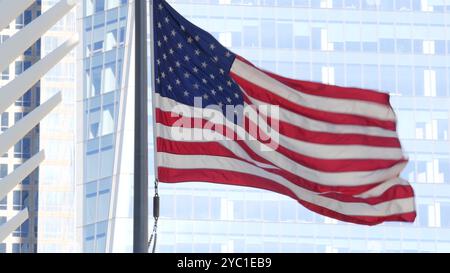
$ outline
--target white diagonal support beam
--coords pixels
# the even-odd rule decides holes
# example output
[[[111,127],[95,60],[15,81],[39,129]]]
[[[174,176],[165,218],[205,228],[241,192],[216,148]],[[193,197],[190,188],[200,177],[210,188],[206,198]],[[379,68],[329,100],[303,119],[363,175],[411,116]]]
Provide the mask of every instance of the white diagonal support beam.
[[[77,1],[75,0],[61,0],[50,9],[27,25],[27,26],[0,45],[1,58],[0,59],[0,71],[2,71],[20,55],[34,43],[49,29],[53,26],[71,10],[75,5]]]
[[[0,113],[2,113],[19,98],[37,82],[62,59],[75,47],[78,42],[78,38],[74,36],[44,58],[32,66],[5,86],[0,88]]]
[[[0,135],[0,154],[2,155],[7,152],[9,148],[15,144],[20,140],[37,125],[40,121],[62,101],[62,97],[61,93],[58,93],[24,117],[19,121],[12,127]]]
[[[44,151],[41,151],[21,165],[10,174],[2,179],[0,183],[0,201],[11,191],[24,179],[34,171],[45,158],[45,154]]]
[[[27,220],[29,215],[28,213],[28,209],[26,208],[17,214],[11,219],[7,222],[0,226],[0,243],[4,241],[9,235]]]
[[[4,29],[12,21],[28,7],[35,1],[33,0],[13,0],[15,1],[7,0],[0,0],[0,30]]]

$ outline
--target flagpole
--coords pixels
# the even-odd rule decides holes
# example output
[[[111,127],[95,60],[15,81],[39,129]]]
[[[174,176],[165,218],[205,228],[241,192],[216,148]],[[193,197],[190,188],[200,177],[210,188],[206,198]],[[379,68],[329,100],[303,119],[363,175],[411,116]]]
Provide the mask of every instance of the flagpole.
[[[156,120],[156,95],[155,72],[155,60],[154,43],[155,39],[154,34],[155,36],[154,29],[154,14],[153,10],[154,2],[153,0],[149,0],[149,11],[150,11],[149,15],[150,23],[149,21],[150,29],[150,55],[151,79],[152,108],[153,118],[153,128],[154,152],[154,169],[155,181],[158,181],[157,162],[157,153],[156,146],[157,144],[156,139],[157,135]]]
[[[134,148],[134,199],[133,222],[133,253],[148,253],[148,94],[147,41],[147,11],[146,0],[135,0],[135,125]]]

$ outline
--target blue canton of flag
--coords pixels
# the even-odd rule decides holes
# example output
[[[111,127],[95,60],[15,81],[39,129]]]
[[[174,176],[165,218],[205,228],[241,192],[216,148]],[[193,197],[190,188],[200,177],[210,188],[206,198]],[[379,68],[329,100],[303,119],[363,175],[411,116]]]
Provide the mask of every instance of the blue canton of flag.
[[[243,96],[239,87],[230,76],[229,72],[236,56],[218,42],[213,36],[189,22],[164,1],[156,0],[154,4],[154,26],[155,70],[156,92],[163,96],[187,105],[194,106],[194,98],[202,98],[202,108],[216,104],[225,114],[226,106],[243,106]]]

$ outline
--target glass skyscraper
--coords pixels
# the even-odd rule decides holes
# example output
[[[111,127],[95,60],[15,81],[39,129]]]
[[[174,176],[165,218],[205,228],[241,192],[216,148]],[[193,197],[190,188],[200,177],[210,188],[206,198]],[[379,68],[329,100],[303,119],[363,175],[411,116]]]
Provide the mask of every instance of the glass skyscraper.
[[[224,45],[259,66],[288,77],[344,86],[360,87],[390,92],[399,121],[399,132],[410,161],[402,176],[411,181],[416,192],[418,217],[414,224],[392,223],[369,227],[343,223],[310,212],[289,198],[263,190],[199,183],[160,185],[161,211],[157,251],[162,252],[434,252],[450,251],[450,144],[449,139],[450,83],[449,79],[450,35],[448,31],[450,8],[450,0],[190,0],[168,1],[184,16],[213,35]],[[76,92],[76,138],[77,238],[82,252],[126,252],[132,250],[133,115],[134,65],[133,43],[134,19],[131,0],[84,0],[77,27],[82,32],[77,71],[79,87]],[[153,177],[153,157],[149,156],[151,177]],[[149,154],[153,154],[152,138],[150,134]]]
[[[38,211],[38,202],[39,172],[36,170],[11,191],[3,200],[0,200],[0,226],[10,219],[24,208],[28,208],[29,212],[29,219],[25,222],[7,238],[4,242],[0,243],[0,252],[17,253],[35,252],[37,248]],[[40,133],[40,129],[38,125],[32,130],[21,140],[17,143],[5,154],[0,157],[0,180],[12,172],[16,168],[26,161],[39,150],[40,145],[39,141]],[[5,131],[34,109],[40,104],[40,84],[37,83],[3,113],[0,113],[1,117],[1,132]],[[30,67],[35,63],[40,60],[41,54],[41,41],[39,40],[12,63],[0,75],[0,86],[4,86]],[[41,14],[41,1],[36,1],[14,20],[4,29],[0,31],[0,43],[2,43],[19,31]]]
[[[41,98],[44,102],[58,92],[62,93],[62,103],[49,114],[40,124],[40,147],[45,150],[46,158],[39,168],[39,188],[38,233],[37,237],[38,243],[37,252],[72,252],[79,251],[80,247],[76,239],[76,223],[77,207],[75,185],[75,160],[76,106],[75,102],[77,86],[76,67],[78,54],[75,50],[63,59],[40,80],[41,91]],[[77,8],[73,9],[41,38],[41,53],[43,58],[63,43],[70,37],[77,33],[76,21],[78,12]],[[42,0],[42,12],[44,13],[58,2],[54,0]]]
[[[78,237],[84,252],[109,252],[113,251],[124,252],[132,247],[132,205],[133,158],[132,154],[133,136],[133,104],[134,99],[132,53],[133,12],[127,0],[84,0],[82,8],[82,17],[79,21],[79,28],[82,32],[82,42],[79,49],[80,59],[77,75],[82,75],[80,88],[77,89],[77,122],[76,175],[77,199],[79,211],[77,222]]]

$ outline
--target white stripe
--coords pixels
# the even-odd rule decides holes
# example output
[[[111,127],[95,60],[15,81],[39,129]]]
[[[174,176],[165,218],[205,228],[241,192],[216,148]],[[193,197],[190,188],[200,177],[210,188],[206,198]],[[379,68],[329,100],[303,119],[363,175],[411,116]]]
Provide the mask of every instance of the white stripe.
[[[258,155],[284,170],[296,175],[323,185],[336,186],[355,186],[371,184],[387,180],[397,176],[403,169],[407,163],[400,163],[390,168],[366,172],[323,172],[308,168],[299,164],[280,153],[276,152],[265,152],[260,149],[265,145],[256,141],[246,141],[247,146],[251,149]],[[184,109],[183,116],[188,117],[202,117],[202,112],[206,109],[199,109],[186,105],[182,105],[171,99],[162,97],[157,93],[156,100],[156,107],[164,111],[174,111],[176,104],[180,107],[174,112],[179,113],[179,109]],[[242,127],[235,127],[229,120],[224,120],[228,127],[237,129],[236,132],[241,139],[249,139],[247,132]],[[219,115],[222,113],[218,112],[215,114]],[[213,111],[211,108],[207,111]]]
[[[284,147],[294,152],[314,158],[325,159],[375,159],[396,160],[400,160],[404,158],[402,149],[390,147],[378,147],[362,145],[331,145],[311,143],[289,137],[279,133],[279,143]],[[265,119],[258,115],[256,111],[253,108],[249,107],[246,113],[250,120],[256,124],[261,128],[270,128]],[[258,121],[254,120],[257,115],[258,117]]]
[[[274,166],[262,163],[250,157],[247,152],[243,149],[235,142],[228,139],[216,132],[209,130],[204,130],[200,128],[192,128],[172,127],[166,126],[162,124],[157,124],[158,136],[162,138],[167,140],[188,142],[193,143],[201,143],[212,142],[217,143],[221,145],[232,153],[236,156],[243,159],[251,162],[257,166],[262,168],[269,169],[280,169]],[[207,134],[213,138],[209,139],[195,140],[192,138],[183,138],[180,136],[202,136],[204,135]]]
[[[177,155],[165,153],[158,153],[158,158],[159,166],[168,168],[179,169],[213,169],[238,172],[253,175],[259,176],[277,183],[291,190],[298,198],[307,202],[315,204],[342,214],[356,216],[371,216],[380,217],[405,213],[414,211],[414,198],[397,199],[378,204],[373,206],[365,203],[358,203],[344,202],[329,198],[320,195],[297,186],[282,177],[266,171],[242,161],[230,158],[213,156],[197,155]]]
[[[350,125],[344,125],[329,123],[317,120],[312,119],[298,114],[285,109],[280,106],[279,117],[280,120],[294,125],[305,129],[310,131],[327,133],[342,134],[355,134],[373,136],[398,138],[397,132],[377,127],[366,126]],[[258,100],[250,96],[247,96],[255,106],[267,105],[267,103]],[[269,110],[268,113],[264,112],[265,115],[272,117],[272,114]]]
[[[248,81],[290,101],[294,101],[298,104],[309,108],[324,111],[345,114],[350,114],[373,118],[381,120],[395,121],[395,115],[391,108],[381,104],[347,99],[339,99],[316,96],[300,92],[282,83],[262,72],[254,67],[243,62],[236,58],[231,69],[232,72]]]
[[[399,177],[392,179],[385,182],[361,194],[355,196],[355,197],[364,198],[364,199],[374,197],[380,196],[390,188],[397,185],[408,186],[409,184],[408,182]]]

